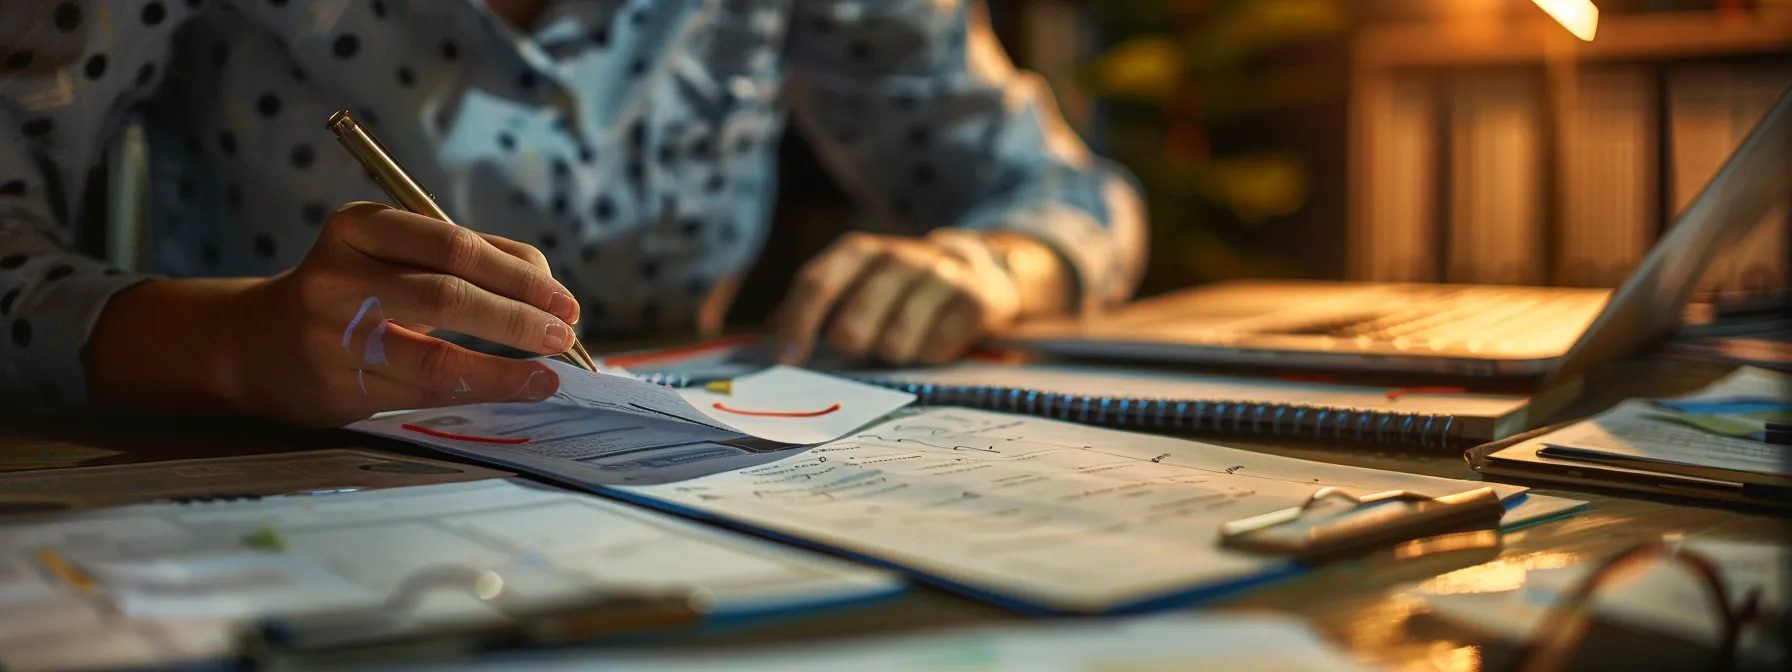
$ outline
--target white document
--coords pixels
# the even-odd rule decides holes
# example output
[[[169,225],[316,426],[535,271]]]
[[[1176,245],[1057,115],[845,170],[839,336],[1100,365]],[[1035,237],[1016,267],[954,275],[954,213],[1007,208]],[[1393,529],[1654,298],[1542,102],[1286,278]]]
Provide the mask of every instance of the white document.
[[[676,418],[735,430],[744,434],[786,443],[809,444],[833,440],[905,406],[915,400],[913,395],[781,365],[733,380],[733,394],[723,395],[700,389],[678,390],[637,380],[622,373],[589,372],[556,360],[543,360],[559,374],[562,388],[546,402]]]
[[[1318,463],[1174,439],[1114,431],[1043,419],[961,409],[936,409],[889,421],[843,439],[767,464],[672,483],[614,488],[630,495],[659,500],[721,518],[883,560],[944,582],[1005,598],[1020,606],[1058,611],[1097,612],[1138,604],[1153,598],[1228,586],[1293,569],[1292,562],[1219,549],[1217,531],[1222,523],[1299,505],[1320,487],[1336,486],[1358,495],[1398,488],[1435,497],[1490,485]],[[1539,497],[1524,516],[1556,516],[1585,503]],[[1491,484],[1504,500],[1521,495],[1523,487]],[[1527,522],[1509,515],[1508,526]]]
[[[350,429],[429,446],[471,459],[594,486],[672,482],[772,462],[800,446],[758,440],[731,429],[648,414],[641,415],[610,409],[551,403],[479,404],[414,412],[356,422]]]
[[[700,651],[652,650],[641,652],[605,652],[600,656],[578,650],[503,658],[492,662],[433,669],[440,670],[514,670],[522,672],[573,670],[600,672],[924,672],[1061,672],[1207,670],[1242,672],[1360,672],[1365,670],[1297,620],[1268,615],[1228,614],[1043,625],[985,626],[922,634],[859,639],[835,643]]]
[[[1741,397],[1787,398],[1792,392],[1792,374],[1785,374],[1754,367],[1744,366],[1697,392],[1679,397],[1683,400],[1712,400]]]
[[[555,394],[539,404],[561,404],[589,408],[605,409],[637,415],[656,415],[694,422],[704,422],[704,416],[696,412],[674,389],[636,379],[617,369],[607,369],[593,372],[553,359],[543,358],[536,360],[552,368],[559,377],[560,385]]]
[[[350,425],[350,429],[434,447],[456,455],[570,479],[586,485],[618,485],[669,482],[771,462],[783,456],[779,451],[832,440],[884,417],[914,401],[912,395],[789,367],[776,367],[734,380],[732,395],[697,389],[674,389],[639,381],[616,369],[595,373],[546,359],[561,374],[561,388],[551,400],[533,403],[494,403],[385,414]]]
[[[1645,400],[1628,400],[1590,419],[1536,439],[1542,444],[1660,462],[1792,477],[1792,449],[1745,437],[1721,435],[1676,420],[1676,412]],[[1738,399],[1792,399],[1792,376],[1743,366],[1735,372],[1697,392],[1675,398],[1679,401],[1718,401]],[[1735,425],[1737,418],[1726,418]]]
[[[712,595],[715,615],[724,617],[816,608],[893,594],[904,586],[901,577],[615,502],[511,481],[487,481],[210,504],[156,504],[32,518],[17,517],[0,526],[0,667],[11,670],[143,667],[215,659],[228,653],[234,631],[248,619],[326,609],[362,608],[385,602],[407,579],[444,568],[488,569],[503,578],[507,598],[524,602],[599,589],[697,589]],[[498,617],[492,605],[449,589],[432,593],[401,625],[418,628],[445,617]],[[86,594],[43,563],[42,548],[92,579],[94,588]],[[272,526],[288,546],[279,554],[246,548],[243,537]]]
[[[914,401],[914,395],[788,366],[777,366],[732,380],[731,393],[724,395],[698,387],[679,389],[679,393],[689,404],[718,422],[747,434],[771,440],[800,444],[820,443],[836,439],[878,420]]]
[[[1665,419],[1668,412],[1655,408],[1648,401],[1629,400],[1589,420],[1550,434],[1539,440],[1549,445],[1661,462],[1792,477],[1792,449],[1747,438],[1723,436]]]

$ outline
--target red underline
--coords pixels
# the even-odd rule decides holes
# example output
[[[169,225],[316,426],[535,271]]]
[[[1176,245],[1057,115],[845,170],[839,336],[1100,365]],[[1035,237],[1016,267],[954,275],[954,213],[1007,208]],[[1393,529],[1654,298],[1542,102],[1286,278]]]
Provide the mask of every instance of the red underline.
[[[781,412],[740,410],[729,408],[719,401],[712,405],[716,410],[747,416],[789,418],[807,418],[823,416],[841,410],[841,404],[836,403],[823,410],[808,412]]]
[[[439,438],[471,442],[512,445],[522,444],[527,442],[531,439],[527,437],[517,438],[491,438],[454,434],[412,424],[402,424],[403,429],[420,433]]]
[[[1463,394],[1467,392],[1465,388],[1459,387],[1439,386],[1435,387],[1418,387],[1394,389],[1387,392],[1386,396],[1388,400],[1396,400],[1407,394]]]

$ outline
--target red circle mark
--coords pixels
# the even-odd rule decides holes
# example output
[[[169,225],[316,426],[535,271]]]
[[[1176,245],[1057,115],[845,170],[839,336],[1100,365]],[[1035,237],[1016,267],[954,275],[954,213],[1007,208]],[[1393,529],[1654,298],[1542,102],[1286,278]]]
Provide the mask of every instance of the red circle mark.
[[[787,412],[753,411],[733,409],[720,402],[716,402],[712,406],[718,410],[741,415],[759,417],[798,418],[809,418],[823,416],[841,410],[841,404],[836,403],[823,410],[808,412]]]
[[[406,430],[412,431],[439,438],[471,442],[512,445],[525,443],[529,441],[530,437],[512,438],[493,438],[462,435],[439,431],[426,427],[410,424],[404,424],[400,426]]]

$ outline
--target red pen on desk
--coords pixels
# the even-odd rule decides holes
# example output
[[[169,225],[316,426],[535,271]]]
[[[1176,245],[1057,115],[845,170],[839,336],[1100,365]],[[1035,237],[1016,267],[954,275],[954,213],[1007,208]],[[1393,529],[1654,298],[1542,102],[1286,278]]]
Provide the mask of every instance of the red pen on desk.
[[[1467,392],[1466,388],[1451,386],[1430,386],[1426,387],[1399,388],[1388,391],[1385,396],[1389,401],[1397,400],[1401,397],[1410,394],[1463,394]]]

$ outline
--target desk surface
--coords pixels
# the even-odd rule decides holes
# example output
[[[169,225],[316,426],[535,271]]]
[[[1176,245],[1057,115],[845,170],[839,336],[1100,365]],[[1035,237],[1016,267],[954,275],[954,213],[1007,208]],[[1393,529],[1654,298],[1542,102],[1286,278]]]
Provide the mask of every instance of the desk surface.
[[[1642,499],[1625,495],[1538,488],[1538,493],[1589,500],[1589,512],[1507,535],[1503,550],[1492,560],[1458,567],[1335,568],[1253,591],[1207,607],[1216,610],[1272,611],[1305,615],[1331,641],[1361,659],[1403,670],[1478,670],[1488,652],[1470,641],[1421,625],[1413,617],[1420,607],[1393,594],[1423,580],[1486,590],[1520,578],[1524,568],[1557,566],[1605,557],[1665,534],[1741,540],[1786,540],[1787,519],[1675,501]],[[123,452],[88,464],[221,456],[355,445],[357,438],[339,433],[306,434],[249,423],[225,423],[200,429],[173,427],[48,426],[0,430],[0,440],[13,437],[68,441]],[[782,641],[934,628],[1020,618],[1014,614],[938,591],[920,588],[901,601],[819,619],[786,623],[692,644]],[[1626,397],[1667,395],[1697,388],[1727,373],[1728,368],[1673,362],[1628,362],[1589,382],[1580,402],[1563,411],[1562,417],[1583,417]],[[1477,477],[1457,454],[1375,453],[1307,445],[1227,444],[1299,458],[1457,478]]]

